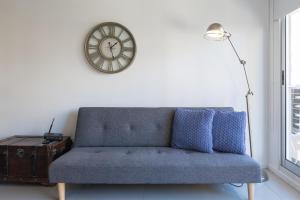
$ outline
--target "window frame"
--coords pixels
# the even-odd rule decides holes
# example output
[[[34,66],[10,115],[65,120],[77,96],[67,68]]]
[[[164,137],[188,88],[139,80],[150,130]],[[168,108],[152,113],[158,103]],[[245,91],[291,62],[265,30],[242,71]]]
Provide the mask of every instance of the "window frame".
[[[287,139],[287,121],[286,117],[287,107],[286,103],[287,93],[286,75],[287,69],[287,61],[289,40],[288,36],[290,28],[290,16],[288,15],[284,17],[281,23],[281,77],[281,166],[283,167],[297,176],[300,177],[300,166],[298,166],[292,162],[287,159],[286,145]]]

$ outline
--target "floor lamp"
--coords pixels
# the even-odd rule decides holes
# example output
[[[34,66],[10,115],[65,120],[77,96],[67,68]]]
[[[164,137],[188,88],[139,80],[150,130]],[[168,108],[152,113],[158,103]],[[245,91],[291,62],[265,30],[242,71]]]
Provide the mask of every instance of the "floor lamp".
[[[231,40],[231,35],[230,33],[225,31],[221,24],[217,23],[213,23],[208,27],[206,32],[204,36],[206,39],[214,41],[222,41],[227,39],[229,42],[239,61],[243,68],[244,73],[248,89],[245,96],[247,111],[248,132],[249,140],[250,152],[250,156],[253,157],[252,142],[252,134],[250,117],[249,100],[249,96],[253,96],[254,95],[250,87],[250,86],[246,69],[245,64],[246,66],[246,61],[240,58],[239,54],[238,53]],[[264,171],[262,174],[261,181],[263,182],[267,180],[267,175]]]

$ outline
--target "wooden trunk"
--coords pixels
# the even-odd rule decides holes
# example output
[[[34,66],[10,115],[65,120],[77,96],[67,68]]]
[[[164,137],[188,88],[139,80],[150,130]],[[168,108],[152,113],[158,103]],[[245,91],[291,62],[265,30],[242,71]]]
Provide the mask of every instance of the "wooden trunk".
[[[0,140],[0,181],[5,182],[28,182],[45,184],[45,185],[49,184],[48,177],[48,170],[50,163],[63,154],[71,149],[72,142],[70,137],[64,137],[63,141],[58,141],[52,142],[48,144],[42,144],[43,137],[39,136],[14,136],[6,139]]]

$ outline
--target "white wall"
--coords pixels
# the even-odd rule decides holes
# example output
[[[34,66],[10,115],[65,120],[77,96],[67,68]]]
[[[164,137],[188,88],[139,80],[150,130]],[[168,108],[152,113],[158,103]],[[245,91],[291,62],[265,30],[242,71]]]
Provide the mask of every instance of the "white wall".
[[[278,19],[282,17],[283,17],[296,9],[300,7],[300,1],[298,0],[271,0],[274,1],[274,19]]]
[[[244,98],[246,87],[241,67],[227,42],[212,42],[204,40],[202,36],[209,24],[216,21],[220,22],[233,34],[232,38],[241,56],[247,60],[250,82],[256,95],[251,99],[254,147],[255,158],[266,167],[266,123],[268,47],[268,0],[200,0],[125,0],[26,0],[0,0],[0,138],[14,134],[42,134],[48,127],[52,116],[57,118],[54,130],[69,135],[74,133],[77,109],[81,106],[232,106],[239,110],[245,110]],[[118,74],[110,75],[100,73],[88,65],[83,54],[83,46],[86,35],[93,26],[104,21],[115,21],[127,26],[136,39],[138,49],[135,61],[127,70]]]

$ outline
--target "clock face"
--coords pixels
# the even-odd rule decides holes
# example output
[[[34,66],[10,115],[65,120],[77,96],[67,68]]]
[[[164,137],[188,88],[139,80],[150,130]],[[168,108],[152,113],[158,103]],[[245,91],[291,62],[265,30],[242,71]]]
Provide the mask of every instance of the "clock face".
[[[88,35],[85,44],[85,54],[88,61],[90,65],[104,73],[116,73],[121,71],[127,68],[133,61],[135,56],[136,50],[136,46],[135,41],[132,35],[128,29],[120,24],[112,22],[105,22],[107,23],[102,23],[93,28],[91,32]]]

